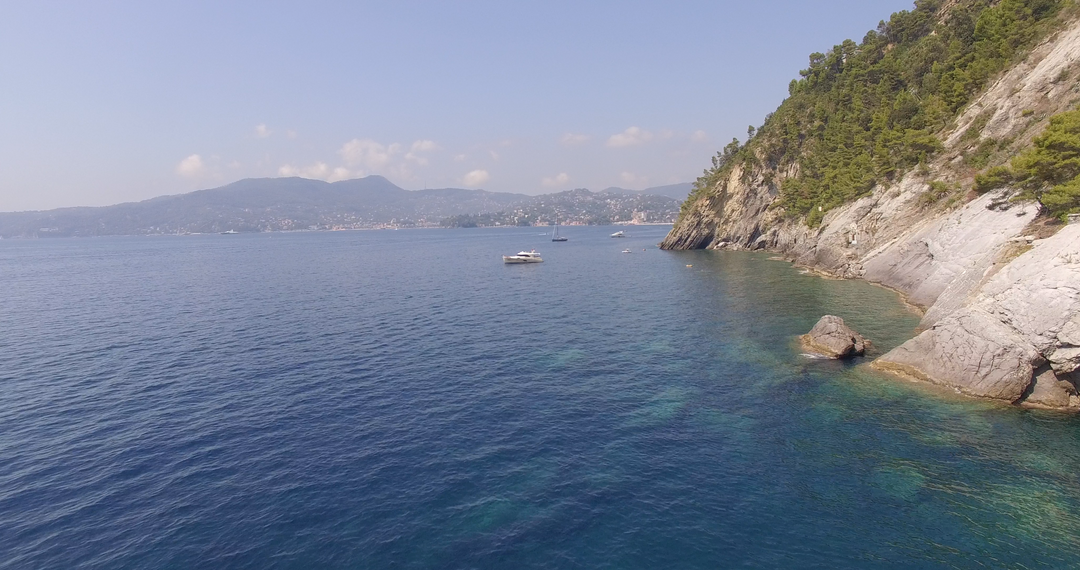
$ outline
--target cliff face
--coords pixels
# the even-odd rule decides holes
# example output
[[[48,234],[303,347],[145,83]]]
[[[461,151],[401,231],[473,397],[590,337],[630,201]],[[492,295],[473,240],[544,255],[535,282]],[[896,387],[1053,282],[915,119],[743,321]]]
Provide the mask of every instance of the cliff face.
[[[1080,364],[1080,224],[1072,224],[1048,239],[1036,242],[1033,248],[1006,265],[974,290],[966,302],[934,323],[917,337],[878,359],[877,367],[952,386],[967,394],[1049,407],[1080,407],[1076,389]]]
[[[1032,50],[1024,61],[1005,72],[965,109],[949,129],[938,134],[945,147],[926,167],[909,172],[895,183],[877,186],[870,195],[829,211],[820,226],[812,229],[779,208],[779,184],[798,173],[796,164],[747,172],[736,166],[708,194],[695,200],[661,245],[665,249],[719,248],[775,251],[800,264],[843,277],[862,278],[899,290],[911,303],[926,309],[921,335],[879,359],[876,366],[954,388],[970,395],[1057,408],[1079,408],[1080,358],[1080,224],[1058,228],[1044,224],[1036,204],[1011,202],[1009,190],[979,196],[959,189],[969,187],[974,171],[964,160],[986,141],[997,141],[999,161],[1030,145],[1031,139],[1045,128],[1050,115],[1075,107],[1080,98],[1080,22],[1073,22]],[[983,124],[978,138],[966,134],[975,123]],[[956,189],[941,197],[943,186]]]

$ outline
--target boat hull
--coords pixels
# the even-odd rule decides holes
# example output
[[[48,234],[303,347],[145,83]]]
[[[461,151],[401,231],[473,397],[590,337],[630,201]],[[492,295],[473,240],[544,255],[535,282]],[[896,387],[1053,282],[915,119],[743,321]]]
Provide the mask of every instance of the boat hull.
[[[515,256],[503,256],[503,260],[505,264],[521,264],[540,263],[544,260],[537,258],[523,258]]]

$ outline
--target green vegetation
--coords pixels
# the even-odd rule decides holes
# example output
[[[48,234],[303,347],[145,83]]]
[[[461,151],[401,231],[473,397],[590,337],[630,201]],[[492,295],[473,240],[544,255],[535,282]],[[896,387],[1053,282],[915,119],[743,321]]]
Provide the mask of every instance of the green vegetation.
[[[943,148],[936,134],[949,125],[961,108],[996,75],[1052,30],[1058,13],[1069,0],[963,0],[942,13],[943,0],[917,0],[914,10],[899,12],[867,34],[860,45],[849,39],[826,53],[811,54],[809,68],[800,72],[802,78],[791,82],[788,98],[744,146],[735,140],[713,159],[713,166],[698,179],[688,204],[712,191],[739,164],[748,171],[757,166],[772,168],[797,162],[799,174],[784,181],[780,189],[781,202],[789,215],[805,215],[807,223],[815,227],[829,209],[869,193],[876,184],[895,179],[905,171],[924,163]],[[976,140],[989,117],[979,117],[964,136]],[[988,159],[992,148],[987,146],[981,153]]]
[[[1020,192],[1016,199],[1037,201],[1049,215],[1064,219],[1070,213],[1080,213],[1080,109],[1055,115],[1046,130],[1034,139],[1032,147],[1012,160],[1011,165],[992,168],[987,172],[976,177],[976,190],[983,192],[1008,186],[1017,188]]]
[[[993,154],[999,147],[999,142],[992,139],[984,139],[973,152],[969,153],[964,156],[964,163],[976,169],[980,169],[984,168],[988,165]]]
[[[925,206],[931,205],[939,201],[950,194],[954,190],[958,187],[941,181],[932,181],[929,185],[929,189],[920,196],[920,203]]]
[[[983,130],[993,115],[993,110],[988,110],[979,114],[970,124],[961,137],[961,140],[965,142],[971,142],[979,139]]]

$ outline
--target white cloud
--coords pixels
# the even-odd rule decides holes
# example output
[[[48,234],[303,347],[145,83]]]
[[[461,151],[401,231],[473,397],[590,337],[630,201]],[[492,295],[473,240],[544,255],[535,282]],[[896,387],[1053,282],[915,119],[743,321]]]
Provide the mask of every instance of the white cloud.
[[[500,155],[495,151],[490,149],[489,153],[492,159],[496,161],[500,160]]]
[[[206,169],[201,157],[197,154],[193,154],[179,162],[175,170],[178,175],[190,178],[195,178],[202,175]]]
[[[589,141],[591,137],[585,134],[565,133],[561,139],[561,144],[568,146],[575,146],[583,144]]]
[[[384,173],[388,177],[398,180],[416,180],[417,178],[406,164],[401,164],[389,167]]]
[[[648,177],[637,175],[633,173],[623,171],[620,176],[622,183],[632,186],[648,186]]]
[[[264,124],[260,124],[255,127],[255,133],[257,137],[262,138],[266,138],[270,136],[273,132]]]
[[[399,153],[402,148],[400,144],[395,143],[388,146],[369,139],[353,139],[343,145],[338,152],[346,163],[351,166],[362,165],[371,170],[377,170],[387,165],[393,156]]]
[[[703,143],[708,142],[708,137],[704,130],[697,130],[692,133],[691,137],[691,141],[695,143]]]
[[[542,185],[546,187],[553,187],[562,186],[568,183],[570,179],[567,173],[561,173],[553,177],[545,177],[542,181]]]
[[[308,178],[324,179],[328,176],[329,168],[327,164],[322,162],[318,162],[301,171],[302,175]]]
[[[428,140],[417,140],[412,144],[411,149],[412,152],[427,152],[437,150],[440,148],[434,141]]]
[[[373,174],[379,174],[399,180],[414,180],[418,178],[410,169],[427,165],[430,160],[422,153],[439,150],[438,144],[430,140],[418,140],[409,145],[404,145],[397,143],[385,144],[369,139],[352,139],[341,146],[337,152],[343,164],[334,168],[325,162],[318,161],[308,166],[296,166],[292,164],[286,164],[278,168],[278,175],[284,177],[296,176],[333,182],[361,177]]]
[[[405,155],[405,159],[414,163],[420,166],[426,166],[428,163],[428,159],[420,154],[421,153],[439,150],[440,148],[434,141],[428,140],[416,140],[411,146],[410,151]]]
[[[468,187],[477,187],[485,183],[490,179],[490,175],[486,170],[478,169],[479,170],[474,170],[466,174],[462,179],[462,184]]]
[[[629,127],[622,133],[612,135],[607,142],[607,146],[615,148],[625,147],[638,145],[649,141],[653,138],[653,134],[646,130],[641,129],[637,127]]]
[[[328,182],[334,182],[348,179],[353,178],[353,173],[346,168],[342,167],[335,168],[327,179]]]
[[[361,171],[354,172],[344,167],[330,168],[325,162],[317,162],[307,167],[295,167],[288,164],[281,166],[278,170],[278,175],[282,177],[300,177],[333,182],[363,176]]]
[[[468,157],[464,154],[459,154],[455,156],[453,160],[456,162],[461,162],[463,161]]]
[[[284,165],[278,169],[279,176],[286,177],[300,177],[318,179],[323,178],[328,170],[327,164],[318,162],[308,167],[299,168],[288,164]]]

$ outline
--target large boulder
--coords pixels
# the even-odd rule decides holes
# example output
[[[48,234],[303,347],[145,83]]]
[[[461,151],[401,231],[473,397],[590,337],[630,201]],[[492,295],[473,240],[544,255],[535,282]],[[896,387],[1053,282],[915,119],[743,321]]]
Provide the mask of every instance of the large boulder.
[[[1032,248],[986,278],[976,296],[917,336],[875,361],[875,367],[951,387],[965,394],[1023,404],[1056,408],[1080,408],[1077,382],[1080,378],[1080,226],[1070,224],[1049,238],[1035,241]]]
[[[1018,401],[1032,383],[1033,372],[1044,362],[1039,352],[1016,331],[985,311],[968,308],[957,312],[875,361],[874,366],[880,369],[897,372],[929,382],[951,386],[968,395],[1004,400],[1012,402]]]
[[[827,315],[822,317],[809,333],[800,337],[804,346],[811,351],[833,359],[845,359],[863,355],[869,343],[860,335],[847,326],[841,317]]]

